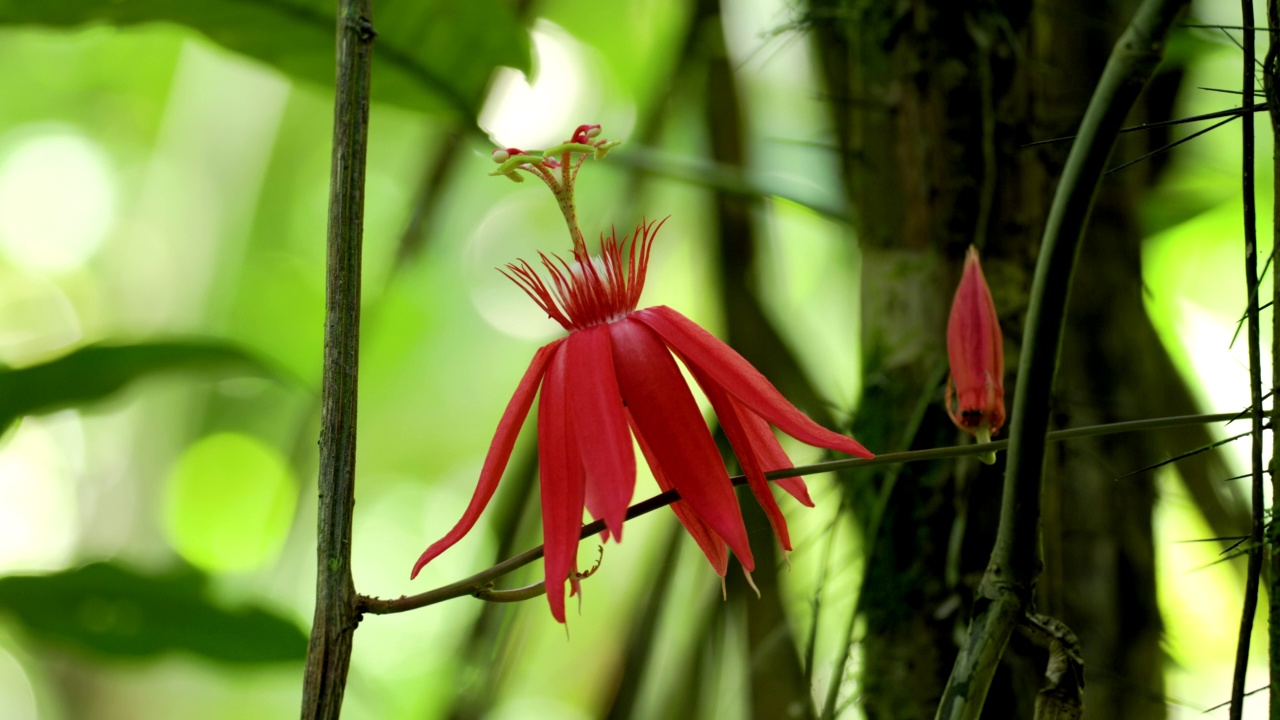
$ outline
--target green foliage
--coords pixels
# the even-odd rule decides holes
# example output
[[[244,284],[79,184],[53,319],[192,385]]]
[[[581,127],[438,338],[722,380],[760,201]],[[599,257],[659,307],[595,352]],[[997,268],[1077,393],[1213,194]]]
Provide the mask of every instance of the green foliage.
[[[302,660],[305,655],[306,636],[295,624],[261,608],[222,609],[211,604],[205,595],[206,577],[194,570],[183,569],[163,574],[142,574],[111,563],[95,563],[73,570],[42,576],[15,576],[0,578],[0,612],[8,613],[36,638],[102,655],[145,658],[176,650],[227,663],[265,663]]]
[[[531,66],[529,38],[509,5],[497,0],[472,0],[464,4],[448,0],[384,0],[377,4],[373,25],[377,36],[372,99],[424,111],[448,109],[473,120],[492,70],[501,64],[528,72]],[[174,23],[190,27],[224,47],[268,63],[293,78],[331,88],[334,75],[334,3],[324,0],[117,0],[105,3],[94,0],[0,0],[0,23],[41,25],[68,28],[103,23],[123,26]]]
[[[207,371],[239,368],[266,375],[263,365],[245,352],[226,344],[192,341],[174,341],[115,346],[105,345],[86,346],[51,361],[19,369],[0,368],[0,432],[23,415],[44,413],[63,408],[82,405],[106,398],[132,381],[156,373],[181,369]]]

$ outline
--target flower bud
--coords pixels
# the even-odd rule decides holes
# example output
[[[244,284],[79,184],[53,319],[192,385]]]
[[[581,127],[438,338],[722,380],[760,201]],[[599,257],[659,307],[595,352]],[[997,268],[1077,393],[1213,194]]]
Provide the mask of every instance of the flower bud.
[[[1004,367],[1002,334],[991,293],[982,271],[977,250],[971,246],[967,252],[962,277],[954,298],[948,325],[947,344],[951,372],[947,382],[946,409],[952,420],[958,427],[985,442],[1003,426],[1005,418],[1003,383]]]

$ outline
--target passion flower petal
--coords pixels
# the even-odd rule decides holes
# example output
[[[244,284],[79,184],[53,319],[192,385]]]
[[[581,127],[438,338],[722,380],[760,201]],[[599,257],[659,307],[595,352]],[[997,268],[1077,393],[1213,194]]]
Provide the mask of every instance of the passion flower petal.
[[[593,516],[606,521],[606,535],[620,542],[626,513],[634,492],[636,467],[630,432],[616,377],[609,333],[604,326],[593,326],[574,333],[567,338],[564,352],[569,376],[567,413],[572,420],[571,431],[575,433],[586,477],[586,506]]]
[[[581,460],[574,433],[569,429],[567,352],[560,352],[549,361],[543,382],[538,414],[540,483],[543,524],[545,587],[552,614],[561,623],[565,622],[565,582],[575,570],[584,503],[584,478]]]
[[[806,444],[830,449],[863,458],[870,458],[874,455],[854,440],[818,425],[787,401],[762,374],[730,347],[684,316],[666,306],[656,306],[633,313],[630,317],[645,324],[660,336],[688,365],[696,366],[711,376],[741,403],[782,431]]]
[[[713,530],[698,516],[684,500],[678,500],[670,506],[679,521],[705,555],[718,575],[723,578],[727,573],[728,565],[728,556],[726,544],[723,538]],[[628,414],[629,420],[637,441],[659,487],[665,493],[675,488],[663,471],[661,465]]]
[[[752,492],[765,513],[784,550],[790,551],[792,547],[786,522],[764,475],[765,469],[744,425],[744,420],[732,398],[716,383],[708,379],[702,371],[694,369],[693,374],[710,402],[736,454]],[[789,460],[784,467],[790,465]]]
[[[521,380],[499,423],[482,468],[477,486],[472,498],[461,519],[443,538],[430,546],[420,557],[412,569],[411,579],[417,576],[423,566],[453,545],[470,531],[492,497],[508,462],[519,431],[529,411],[548,362],[560,349],[565,340],[561,339],[539,349]]]
[[[622,395],[639,431],[661,470],[693,511],[733,549],[746,569],[754,569],[754,562],[734,490],[700,412],[673,358],[661,341],[648,327],[631,319],[634,315],[608,325],[613,343],[615,365]]]
[[[761,465],[767,471],[793,467],[791,461],[781,446],[767,422],[740,406],[739,413],[743,420],[743,427],[747,434],[749,448],[759,456]],[[804,506],[813,508],[814,504],[808,493],[807,487],[801,477],[787,477],[776,479],[774,483],[791,495]]]

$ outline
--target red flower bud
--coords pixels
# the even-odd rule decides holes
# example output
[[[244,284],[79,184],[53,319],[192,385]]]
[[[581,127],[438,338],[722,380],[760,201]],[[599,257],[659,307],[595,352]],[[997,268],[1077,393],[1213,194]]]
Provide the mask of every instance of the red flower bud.
[[[985,442],[1003,426],[1005,418],[1003,383],[1004,367],[1002,335],[992,296],[982,271],[977,250],[971,246],[967,252],[962,277],[954,298],[948,325],[947,344],[951,372],[946,389],[946,409],[957,426]]]

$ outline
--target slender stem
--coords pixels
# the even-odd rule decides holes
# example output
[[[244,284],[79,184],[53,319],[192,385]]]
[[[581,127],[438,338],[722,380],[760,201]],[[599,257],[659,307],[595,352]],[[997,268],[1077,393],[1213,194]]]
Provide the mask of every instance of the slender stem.
[[[1269,610],[1268,623],[1270,688],[1280,688],[1280,552],[1277,552],[1274,524],[1276,518],[1280,518],[1280,479],[1277,475],[1276,452],[1280,445],[1280,411],[1273,402],[1271,421],[1273,439],[1272,472],[1272,511],[1273,528],[1269,534],[1266,549],[1269,562]],[[1267,4],[1270,43],[1263,69],[1264,88],[1274,137],[1280,136],[1280,97],[1276,83],[1280,50],[1280,0],[1270,0]],[[1272,310],[1272,397],[1280,388],[1280,313]],[[1280,182],[1273,186],[1273,245],[1271,261],[1273,268],[1280,269],[1277,264],[1280,248]],[[1273,720],[1280,720],[1280,691],[1270,692],[1269,717]],[[1280,273],[1273,269],[1273,308],[1280,307]],[[1280,144],[1273,147],[1273,168],[1280,169]]]
[[[1241,720],[1243,712],[1245,685],[1252,632],[1257,606],[1263,554],[1262,544],[1264,523],[1263,470],[1262,462],[1263,420],[1261,373],[1256,220],[1254,172],[1254,120],[1252,112],[1243,116],[1242,137],[1242,174],[1245,268],[1247,295],[1247,335],[1251,405],[1251,499],[1252,521],[1246,580],[1231,692],[1230,720]],[[1243,37],[1242,97],[1251,97],[1255,81],[1254,68],[1256,60],[1255,37],[1253,32],[1244,32]],[[1250,28],[1254,22],[1253,0],[1241,0],[1242,24]]]
[[[357,598],[350,567],[355,472],[363,209],[373,31],[370,0],[338,0],[336,88],[328,227],[327,284],[320,450],[316,605],[306,664],[301,718],[306,719],[338,719],[341,709],[357,619]]]
[[[575,254],[579,252],[586,254],[585,238],[580,228],[576,214],[575,186],[576,174],[576,167],[573,163],[571,153],[566,151],[561,159],[562,181],[556,193],[557,199],[571,236],[572,244]]]
[[[1029,604],[1042,567],[1041,506],[1046,441],[1052,395],[1070,285],[1081,242],[1100,182],[1125,117],[1162,59],[1164,39],[1186,0],[1144,0],[1111,54],[1083,118],[1056,191],[1045,228],[1032,287],[1011,417],[1010,443],[997,538],[980,590],[988,603],[973,620],[936,713],[939,719],[978,718],[1007,640]]]
[[[363,595],[359,597],[359,612],[373,614],[392,614],[416,609],[467,595],[482,596],[493,592],[489,585],[494,580],[535,561],[543,556],[543,546],[538,546],[501,562],[472,576],[420,594],[388,600]],[[845,459],[767,472],[766,477],[771,480],[832,472],[845,469],[860,469],[874,466],[950,459],[1004,450],[1008,447],[1008,439],[989,443],[882,454],[870,459]],[[1231,421],[1240,417],[1240,412],[1179,416],[1081,427],[1050,432],[1046,438],[1053,443],[1079,438],[1147,431],[1189,425]],[[629,508],[625,519],[633,519],[669,505],[680,498],[676,491],[668,491],[639,502]],[[582,527],[579,539],[585,539],[602,531],[604,522],[596,521]],[[745,475],[731,478],[734,485],[746,484]]]

